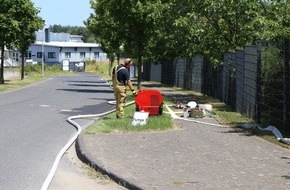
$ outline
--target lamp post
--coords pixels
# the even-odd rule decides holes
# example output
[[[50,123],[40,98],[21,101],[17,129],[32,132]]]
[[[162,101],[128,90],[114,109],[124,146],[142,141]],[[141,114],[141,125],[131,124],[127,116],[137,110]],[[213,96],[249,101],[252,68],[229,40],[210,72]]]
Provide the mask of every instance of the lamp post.
[[[42,30],[42,57],[41,55],[42,59],[42,77],[44,77],[44,42],[45,28],[45,20],[43,20],[44,26]]]

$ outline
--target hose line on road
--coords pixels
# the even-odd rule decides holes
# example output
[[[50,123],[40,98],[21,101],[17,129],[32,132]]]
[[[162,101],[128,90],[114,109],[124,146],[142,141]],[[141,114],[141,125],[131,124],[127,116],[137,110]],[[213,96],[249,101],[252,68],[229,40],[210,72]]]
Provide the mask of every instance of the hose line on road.
[[[57,156],[51,169],[45,181],[42,186],[41,190],[47,190],[48,187],[52,180],[54,176],[58,166],[61,159],[64,154],[69,148],[76,140],[81,132],[82,132],[82,128],[81,127],[78,123],[73,120],[78,119],[83,119],[94,118],[104,116],[109,114],[115,112],[116,109],[114,109],[107,112],[102,113],[98,114],[81,115],[71,116],[67,118],[67,121],[75,127],[77,128],[77,132],[71,139],[61,150]],[[165,104],[166,107],[170,114],[172,118],[177,119],[186,120],[184,121],[189,121],[202,124],[208,125],[222,127],[226,127],[223,125],[210,123],[192,120],[178,117],[168,106],[168,105]],[[132,101],[128,103],[125,105],[127,106],[132,104],[136,102],[134,101]],[[110,104],[114,104],[117,102],[113,101],[109,101],[108,103]]]
[[[282,142],[286,144],[290,144],[290,138],[287,138],[283,137],[283,136],[279,130],[275,127],[270,125],[268,127],[264,128],[260,127],[258,124],[254,124],[246,123],[240,126],[243,128],[248,129],[252,128],[254,129],[256,128],[260,130],[272,132],[274,136],[275,136],[277,140]]]
[[[80,119],[84,119],[101,117],[107,115],[116,111],[116,109],[114,109],[103,113],[97,114],[81,115],[71,116],[67,118],[67,121],[74,126],[77,130],[77,132],[70,140],[61,150],[58,154],[48,175],[45,181],[42,186],[41,190],[47,190],[48,187],[52,180],[54,176],[61,159],[64,154],[76,140],[82,131],[82,129],[80,125],[76,122],[73,120]],[[187,121],[208,125],[222,127],[226,127],[223,125],[210,123],[192,120],[178,117],[169,107],[165,104],[166,107],[169,112],[169,113],[173,119],[179,119]],[[109,85],[110,89],[113,86],[106,81],[102,79],[105,83]],[[135,101],[132,101],[128,103],[125,105],[127,106],[135,103]],[[116,102],[114,101],[109,101],[108,104],[116,104]]]
[[[281,133],[276,127],[272,126],[271,125],[265,128],[261,128],[258,124],[254,124],[246,123],[240,126],[245,129],[255,128],[258,128],[260,130],[272,132],[274,136],[275,136],[277,140],[282,142],[286,144],[290,144],[290,138],[285,138]],[[227,127],[229,126],[219,124],[215,124],[199,121],[190,119],[182,118],[178,117],[167,105],[165,105],[169,111],[169,112],[173,118],[181,120],[194,122],[196,123],[208,125],[220,127]]]
[[[64,154],[76,140],[81,132],[82,132],[82,128],[81,127],[78,123],[73,120],[78,119],[84,119],[101,117],[109,114],[115,112],[116,109],[114,109],[112,110],[98,114],[81,115],[71,116],[67,118],[67,121],[75,127],[76,127],[77,131],[77,132],[67,143],[61,150],[58,154],[48,175],[41,188],[41,190],[47,190],[49,185],[51,182],[54,176],[61,159]],[[128,103],[125,105],[128,106],[135,103],[135,101],[132,101]],[[117,102],[113,101],[109,101],[108,104],[114,104]]]
[[[170,114],[172,118],[181,120],[194,122],[196,123],[208,125],[212,126],[223,127],[227,127],[226,125],[216,124],[205,122],[194,120],[190,119],[182,118],[176,115],[168,106],[168,105],[165,104],[166,107]]]

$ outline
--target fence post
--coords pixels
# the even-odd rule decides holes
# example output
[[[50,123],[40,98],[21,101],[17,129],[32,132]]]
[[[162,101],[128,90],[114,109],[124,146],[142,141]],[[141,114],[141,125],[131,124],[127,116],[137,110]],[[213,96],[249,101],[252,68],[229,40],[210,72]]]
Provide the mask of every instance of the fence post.
[[[255,121],[256,119],[257,123],[261,123],[261,107],[260,103],[262,96],[261,98],[262,92],[262,83],[263,85],[262,76],[262,48],[268,45],[266,41],[257,41],[257,68],[256,85],[256,106]]]
[[[261,58],[262,44],[259,40],[259,42],[257,42],[257,65],[256,82],[256,104],[255,115],[255,119],[257,123],[261,123],[261,114],[260,105],[262,89],[261,87],[262,81],[262,67]]]
[[[288,100],[289,100],[287,93],[288,91],[289,93],[289,71],[290,73],[289,64],[289,39],[285,39],[284,42],[284,72],[283,93],[283,124],[284,132],[288,134],[288,133],[290,130],[290,129],[287,128],[288,121],[288,117],[287,117],[289,109],[289,104]]]
[[[201,91],[203,95],[210,95],[208,88],[209,83],[208,79],[209,81],[209,59],[206,57],[204,57],[204,60],[202,70],[202,86]]]

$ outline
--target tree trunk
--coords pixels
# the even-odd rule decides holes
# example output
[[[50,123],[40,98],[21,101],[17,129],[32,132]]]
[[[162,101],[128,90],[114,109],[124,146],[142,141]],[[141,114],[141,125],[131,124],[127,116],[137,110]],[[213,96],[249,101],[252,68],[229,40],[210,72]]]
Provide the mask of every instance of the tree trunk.
[[[138,75],[137,79],[138,83],[138,89],[139,91],[142,87],[142,82],[141,84],[142,78],[142,56],[140,52],[138,52],[138,59],[137,57],[138,61],[138,67],[137,65],[138,69]]]
[[[107,54],[109,55],[109,64],[108,73],[110,77],[112,73],[111,74],[114,61],[114,57],[115,59],[114,53]],[[118,58],[118,53],[117,56]]]
[[[5,49],[4,46],[5,48],[4,43],[1,47],[1,60],[0,75],[0,84],[4,84],[4,53]]]
[[[108,75],[111,76],[111,68],[112,70],[114,60],[110,59],[109,60],[109,66],[108,71]]]
[[[120,53],[115,54],[117,55],[117,62],[119,66],[120,63]]]

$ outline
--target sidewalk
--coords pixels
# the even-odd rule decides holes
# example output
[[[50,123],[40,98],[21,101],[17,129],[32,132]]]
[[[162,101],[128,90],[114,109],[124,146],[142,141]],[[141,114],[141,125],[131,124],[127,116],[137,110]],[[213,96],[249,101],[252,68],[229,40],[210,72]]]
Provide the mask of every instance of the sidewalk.
[[[77,141],[78,156],[85,162],[90,164],[105,173],[118,182],[123,181],[119,184],[124,184],[128,189],[165,190],[185,189],[192,190],[231,190],[236,189],[271,190],[275,189],[286,190],[290,188],[290,151],[253,136],[248,136],[240,129],[223,126],[214,126],[193,122],[197,120],[192,118],[192,122],[179,119],[175,119],[176,129],[169,131],[150,133],[118,134],[99,134],[93,135],[81,134]],[[214,124],[219,124],[215,119],[198,119],[202,121]],[[176,91],[160,89],[163,94],[176,93]]]

